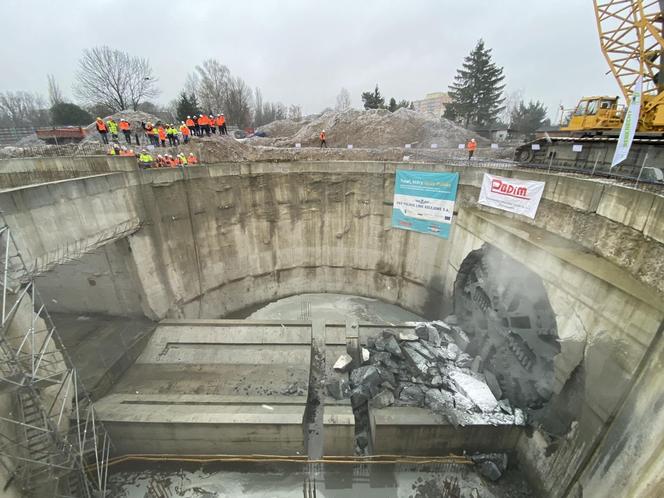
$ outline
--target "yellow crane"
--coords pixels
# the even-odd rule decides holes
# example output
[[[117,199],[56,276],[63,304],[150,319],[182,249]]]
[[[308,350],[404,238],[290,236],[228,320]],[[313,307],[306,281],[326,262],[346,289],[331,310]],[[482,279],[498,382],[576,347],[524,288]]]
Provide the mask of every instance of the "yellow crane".
[[[664,0],[594,0],[594,8],[601,49],[626,103],[630,101],[638,77],[643,76],[642,101],[640,115],[632,148],[626,161],[621,165],[621,169],[640,168],[647,157],[650,163],[664,163]],[[610,165],[624,117],[625,110],[618,96],[593,96],[582,98],[576,107],[567,113],[566,122],[558,131],[517,148],[516,159],[523,162],[551,163],[581,167],[606,168]]]

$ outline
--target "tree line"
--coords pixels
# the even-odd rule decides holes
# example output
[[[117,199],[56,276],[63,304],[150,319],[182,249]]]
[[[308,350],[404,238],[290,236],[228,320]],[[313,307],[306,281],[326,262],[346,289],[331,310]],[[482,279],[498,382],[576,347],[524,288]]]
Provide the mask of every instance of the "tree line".
[[[89,125],[96,116],[105,116],[126,109],[150,113],[166,121],[185,120],[187,115],[224,112],[229,124],[244,128],[251,125],[260,126],[276,119],[290,118],[296,120],[301,118],[301,108],[296,105],[287,106],[279,102],[264,101],[259,88],[251,89],[241,77],[232,75],[228,68],[215,59],[209,59],[198,65],[187,76],[185,85],[177,98],[164,107],[153,101],[160,93],[158,83],[148,59],[134,56],[107,46],[100,46],[84,50],[78,63],[73,90],[76,102],[67,100],[53,76],[47,75],[49,102],[39,94],[21,91],[14,92],[10,91],[0,92],[0,127],[35,127],[53,125]]]

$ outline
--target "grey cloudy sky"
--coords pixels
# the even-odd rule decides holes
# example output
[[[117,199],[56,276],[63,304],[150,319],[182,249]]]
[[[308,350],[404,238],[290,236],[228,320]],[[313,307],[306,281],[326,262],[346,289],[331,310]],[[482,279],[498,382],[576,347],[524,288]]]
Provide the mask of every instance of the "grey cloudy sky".
[[[52,72],[70,99],[76,64],[82,50],[102,43],[150,59],[162,92],[158,100],[164,104],[173,99],[184,84],[187,73],[206,58],[216,58],[253,87],[261,87],[265,99],[301,105],[305,113],[316,112],[333,104],[342,85],[350,90],[354,106],[361,106],[360,93],[378,83],[385,96],[414,100],[429,92],[447,90],[459,65],[480,37],[492,48],[495,62],[505,68],[507,90],[523,90],[526,99],[544,100],[553,119],[561,102],[570,108],[582,95],[619,94],[600,51],[591,0],[469,0],[347,1],[266,0],[244,1],[201,0],[150,2],[131,0],[2,0],[4,44],[0,44],[0,90],[26,90],[46,94],[46,74]]]

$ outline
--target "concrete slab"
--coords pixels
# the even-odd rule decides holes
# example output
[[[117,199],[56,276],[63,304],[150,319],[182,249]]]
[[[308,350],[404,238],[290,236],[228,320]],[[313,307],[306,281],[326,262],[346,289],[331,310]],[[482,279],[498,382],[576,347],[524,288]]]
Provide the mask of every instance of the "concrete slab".
[[[372,431],[373,454],[391,454],[421,456],[439,456],[453,453],[460,454],[464,452],[510,452],[514,450],[522,428],[512,425],[472,425],[461,427],[454,427],[444,417],[424,408],[410,407],[390,407],[379,409],[368,409]]]

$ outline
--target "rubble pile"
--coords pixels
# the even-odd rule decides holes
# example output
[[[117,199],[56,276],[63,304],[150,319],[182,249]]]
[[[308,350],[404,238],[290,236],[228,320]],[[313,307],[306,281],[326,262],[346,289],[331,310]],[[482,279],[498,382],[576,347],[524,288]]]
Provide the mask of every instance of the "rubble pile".
[[[282,147],[290,147],[299,142],[303,147],[319,145],[319,132],[325,129],[328,143],[331,147],[345,147],[347,143],[359,147],[401,147],[405,144],[409,144],[413,147],[422,147],[429,148],[433,143],[441,147],[456,147],[474,136],[480,145],[486,145],[488,141],[444,118],[439,119],[422,113],[403,108],[394,112],[383,109],[360,110],[350,109],[340,112],[328,111],[310,121],[304,121],[299,129],[286,138],[280,138],[292,124],[287,127],[284,123],[274,124],[278,135],[272,135],[273,139],[269,142],[265,139],[260,139],[259,143],[263,145],[269,144]],[[265,131],[270,136],[270,124],[258,130]]]
[[[482,369],[482,359],[478,356],[472,357],[465,352],[470,340],[461,329],[444,321],[436,321],[429,323],[418,323],[412,332],[396,333],[388,328],[367,341],[367,348],[363,352],[363,365],[350,371],[351,361],[349,355],[342,355],[333,367],[338,373],[350,372],[349,379],[338,378],[328,382],[328,393],[335,398],[349,397],[354,410],[362,412],[368,408],[383,408],[389,406],[409,406],[426,407],[433,412],[442,416],[454,426],[463,426],[476,424],[509,425],[525,425],[525,417],[522,410],[511,406],[509,400],[504,398],[494,375]]]

